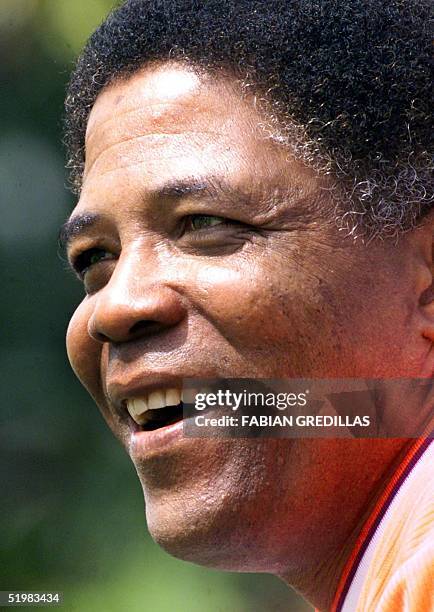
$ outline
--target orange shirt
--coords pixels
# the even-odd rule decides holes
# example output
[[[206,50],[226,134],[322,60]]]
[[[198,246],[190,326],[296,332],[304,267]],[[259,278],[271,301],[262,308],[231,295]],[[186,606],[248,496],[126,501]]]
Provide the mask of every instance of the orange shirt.
[[[424,438],[416,441],[394,475],[364,527],[345,569],[332,606],[332,612],[434,612],[434,439]]]

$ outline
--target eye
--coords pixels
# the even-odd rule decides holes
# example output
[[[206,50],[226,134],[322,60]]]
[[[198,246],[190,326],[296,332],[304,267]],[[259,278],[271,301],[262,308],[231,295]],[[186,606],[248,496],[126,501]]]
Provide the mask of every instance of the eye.
[[[73,266],[76,271],[81,278],[83,278],[87,271],[93,266],[101,262],[107,260],[115,258],[111,253],[103,249],[97,248],[92,248],[85,251],[76,257],[73,262]]]
[[[221,217],[210,215],[201,215],[191,215],[186,218],[186,222],[185,229],[192,232],[210,228],[219,225],[227,224],[229,222],[227,220]]]

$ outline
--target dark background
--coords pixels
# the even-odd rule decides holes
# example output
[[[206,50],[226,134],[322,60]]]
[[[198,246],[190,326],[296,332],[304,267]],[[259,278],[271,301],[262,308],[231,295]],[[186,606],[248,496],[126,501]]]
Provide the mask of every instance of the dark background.
[[[75,57],[88,35],[112,6],[111,0],[0,0],[0,187],[1,325],[0,348],[1,397],[0,432],[2,513],[1,517],[0,590],[63,590],[66,609],[83,611],[238,612],[304,611],[309,609],[276,578],[260,575],[241,575],[210,571],[171,558],[153,543],[146,530],[141,489],[129,459],[107,429],[95,406],[75,379],[68,365],[64,345],[66,325],[83,292],[56,251],[57,230],[73,206],[73,199],[66,190],[63,153],[61,145],[61,118],[65,85]]]

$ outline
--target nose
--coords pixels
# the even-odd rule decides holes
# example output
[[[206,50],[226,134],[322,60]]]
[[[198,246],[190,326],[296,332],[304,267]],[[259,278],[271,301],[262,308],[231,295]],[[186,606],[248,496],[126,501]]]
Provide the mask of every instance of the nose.
[[[138,271],[137,266],[127,264],[121,265],[119,262],[108,284],[97,295],[94,309],[88,323],[88,332],[91,337],[101,343],[109,342],[116,343],[126,342],[141,337],[160,333],[166,329],[177,325],[185,318],[187,313],[181,296],[173,287],[158,280],[154,273],[152,279],[147,279],[142,265]]]

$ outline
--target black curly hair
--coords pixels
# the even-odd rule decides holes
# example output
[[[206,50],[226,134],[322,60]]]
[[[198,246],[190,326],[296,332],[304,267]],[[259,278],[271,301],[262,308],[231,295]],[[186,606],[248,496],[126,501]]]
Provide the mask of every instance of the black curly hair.
[[[224,70],[260,92],[265,92],[279,121],[279,140],[292,148],[307,164],[332,177],[345,212],[339,220],[353,232],[362,227],[375,234],[394,235],[413,227],[429,212],[433,204],[432,121],[432,0],[128,0],[111,13],[90,38],[72,74],[66,99],[65,134],[72,187],[77,194],[80,190],[85,156],[85,130],[90,111],[100,91],[115,79],[126,76],[151,61],[177,60],[209,72]]]

